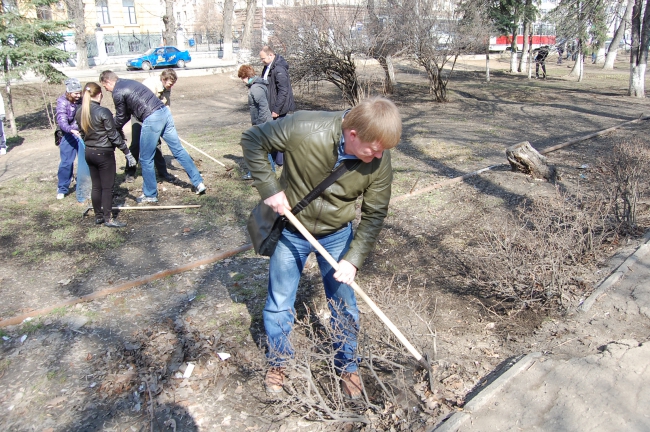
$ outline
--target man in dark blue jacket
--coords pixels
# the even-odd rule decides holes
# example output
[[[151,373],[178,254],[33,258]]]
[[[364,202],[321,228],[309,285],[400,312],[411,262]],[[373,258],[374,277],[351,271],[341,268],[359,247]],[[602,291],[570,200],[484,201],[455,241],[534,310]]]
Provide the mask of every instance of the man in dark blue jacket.
[[[285,59],[280,55],[276,55],[270,47],[264,46],[260,52],[260,59],[264,65],[261,77],[269,82],[269,107],[271,111],[271,115],[273,119],[281,118],[296,110],[289,74],[289,66]],[[283,153],[279,152],[275,152],[271,154],[278,165],[283,165]]]
[[[143,195],[137,199],[137,203],[154,203],[158,201],[157,185],[153,161],[157,143],[161,137],[165,140],[173,155],[184,168],[195,188],[197,194],[203,194],[206,189],[201,176],[193,161],[179,140],[169,108],[148,88],[136,80],[120,79],[115,73],[107,70],[101,73],[99,81],[106,90],[112,93],[115,109],[115,121],[118,131],[134,116],[137,120],[142,122],[142,128],[140,140],[140,163],[142,168],[143,182]]]

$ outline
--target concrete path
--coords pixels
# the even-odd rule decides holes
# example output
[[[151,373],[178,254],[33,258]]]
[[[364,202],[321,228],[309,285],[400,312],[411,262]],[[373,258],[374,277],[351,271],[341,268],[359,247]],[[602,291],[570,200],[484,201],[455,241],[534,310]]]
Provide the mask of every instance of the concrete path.
[[[585,327],[591,324],[590,319],[602,310],[606,316],[610,310],[621,310],[631,317],[629,334],[636,338],[615,340],[590,351],[585,356],[568,358],[551,353],[531,353],[505,367],[500,376],[467,402],[463,408],[431,431],[438,432],[537,431],[569,432],[586,431],[596,432],[625,431],[650,431],[650,334],[645,333],[650,315],[650,236],[646,235],[644,243],[600,285],[580,307]]]

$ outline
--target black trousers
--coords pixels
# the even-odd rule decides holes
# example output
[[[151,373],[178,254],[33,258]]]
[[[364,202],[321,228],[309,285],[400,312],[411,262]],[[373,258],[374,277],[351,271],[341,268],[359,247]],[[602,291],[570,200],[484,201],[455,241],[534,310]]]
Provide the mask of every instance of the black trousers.
[[[86,147],[85,159],[88,165],[92,182],[92,186],[91,199],[95,217],[102,216],[107,221],[112,217],[112,197],[116,171],[116,164],[114,150],[111,148],[100,148]]]
[[[132,119],[132,141],[129,148],[131,153],[137,161],[139,161],[140,145],[140,135],[142,128],[142,123],[136,122]],[[166,177],[168,173],[165,160],[160,148],[161,143],[159,139],[154,156],[154,164],[157,172],[160,177]],[[128,167],[124,170],[127,175],[134,176],[136,171],[136,166]]]

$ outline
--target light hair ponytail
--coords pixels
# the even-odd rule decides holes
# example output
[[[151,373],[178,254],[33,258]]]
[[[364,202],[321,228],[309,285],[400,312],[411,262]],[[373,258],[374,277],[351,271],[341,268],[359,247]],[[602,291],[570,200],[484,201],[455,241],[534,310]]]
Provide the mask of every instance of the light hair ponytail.
[[[91,99],[101,93],[101,87],[97,84],[93,82],[89,82],[84,86],[83,93],[83,97],[81,111],[81,124],[80,126],[83,132],[87,134],[91,130],[93,130],[90,111]]]

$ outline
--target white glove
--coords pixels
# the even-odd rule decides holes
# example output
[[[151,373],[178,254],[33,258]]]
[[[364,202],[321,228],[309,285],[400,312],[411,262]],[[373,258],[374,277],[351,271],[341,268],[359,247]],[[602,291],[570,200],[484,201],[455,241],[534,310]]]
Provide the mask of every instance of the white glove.
[[[129,153],[125,155],[129,167],[132,167],[136,166],[137,163],[134,157],[131,153]]]

